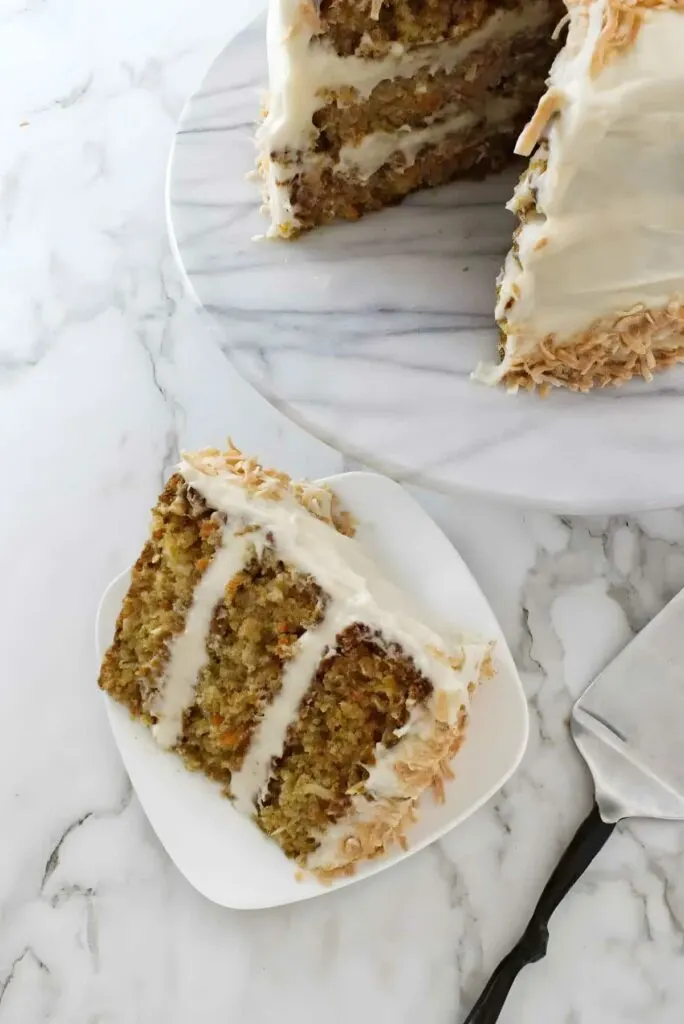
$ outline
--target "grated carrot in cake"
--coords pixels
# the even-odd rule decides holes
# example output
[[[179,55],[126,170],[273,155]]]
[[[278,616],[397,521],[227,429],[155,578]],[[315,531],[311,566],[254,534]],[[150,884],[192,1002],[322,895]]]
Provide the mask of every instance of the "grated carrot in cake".
[[[307,229],[339,219],[353,220],[370,211],[395,203],[416,189],[437,185],[459,177],[480,177],[509,163],[513,155],[513,144],[540,97],[556,45],[552,35],[562,13],[561,0],[430,0],[417,5],[413,0],[270,0],[268,17],[269,107],[257,136],[265,209],[271,219],[270,235],[291,239]]]
[[[325,881],[352,871],[359,860],[379,856],[394,843],[404,844],[420,795],[430,788],[442,800],[451,760],[464,738],[471,695],[477,683],[491,673],[491,645],[428,624],[413,603],[387,580],[353,537],[354,522],[328,487],[296,481],[245,456],[231,444],[225,453],[215,449],[186,455],[153,509],[152,533],[137,563],[100,676],[99,685],[149,727],[158,743],[222,786],[223,792],[296,862]]]

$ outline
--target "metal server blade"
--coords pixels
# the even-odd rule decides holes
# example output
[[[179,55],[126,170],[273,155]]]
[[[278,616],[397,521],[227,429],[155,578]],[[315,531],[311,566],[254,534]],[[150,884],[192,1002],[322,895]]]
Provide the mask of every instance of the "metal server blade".
[[[572,734],[594,777],[597,800],[604,821],[616,821],[626,816],[684,819],[684,594],[682,590],[601,673],[578,700],[572,712]]]

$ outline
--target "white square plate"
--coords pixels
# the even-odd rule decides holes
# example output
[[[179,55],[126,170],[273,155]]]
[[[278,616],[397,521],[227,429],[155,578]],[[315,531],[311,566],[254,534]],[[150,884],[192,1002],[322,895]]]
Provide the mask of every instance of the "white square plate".
[[[428,792],[420,802],[420,820],[408,833],[409,848],[360,866],[355,876],[338,880],[332,887],[339,888],[376,873],[426,847],[474,812],[506,782],[520,762],[527,742],[528,726],[527,706],[515,665],[493,612],[462,559],[428,514],[394,481],[371,473],[348,473],[327,480],[358,521],[357,538],[396,583],[413,595],[432,618],[496,640],[494,656],[496,676],[481,687],[473,701],[467,740],[453,763],[457,777],[446,785],[446,801],[439,806]],[[220,793],[219,787],[200,775],[188,772],[176,756],[157,747],[148,729],[130,717],[128,711],[105,695],[109,721],[131,781],[154,829],[175,864],[193,886],[216,904],[239,909],[271,907],[310,898],[331,891],[313,879],[296,881],[294,864]],[[117,616],[131,578],[128,571],[112,582],[102,598],[97,620],[97,643],[100,660],[112,640]]]

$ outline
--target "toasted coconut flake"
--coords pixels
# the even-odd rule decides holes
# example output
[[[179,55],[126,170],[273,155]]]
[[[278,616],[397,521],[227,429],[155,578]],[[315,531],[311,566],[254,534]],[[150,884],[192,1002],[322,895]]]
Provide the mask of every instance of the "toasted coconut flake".
[[[661,309],[649,309],[639,306],[613,316],[597,320],[586,330],[560,343],[551,335],[541,339],[531,353],[513,360],[502,379],[509,388],[532,390],[536,388],[565,386],[574,391],[586,392],[595,387],[620,386],[636,375],[651,381],[654,371],[662,370],[684,361],[684,300],[680,296]],[[507,329],[509,333],[525,334],[511,323]],[[681,344],[672,344],[678,338]]]
[[[444,802],[444,780],[454,778],[450,762],[462,743],[467,719],[467,711],[462,707],[456,725],[451,727],[438,722],[433,736],[426,740],[415,740],[408,758],[395,766],[395,772],[405,787],[405,791],[416,799],[424,789],[431,787],[434,795],[438,802]]]
[[[607,0],[603,14],[602,28],[590,64],[590,75],[595,77],[613,60],[633,46],[643,25],[645,12],[651,10],[667,11],[665,10],[684,11],[684,3],[680,0]],[[574,5],[581,4],[586,11],[587,0],[571,0]]]
[[[308,482],[294,482],[286,473],[263,467],[255,457],[246,457],[229,438],[224,452],[211,447],[194,453],[183,453],[183,458],[194,468],[205,475],[216,476],[222,473],[229,473],[240,486],[256,497],[271,501],[280,501],[289,495],[293,497],[316,518],[332,526],[339,532],[347,536],[353,536],[355,531],[353,517],[340,506],[339,499],[327,485],[319,485]]]
[[[315,5],[313,0],[301,0],[293,19],[284,37],[286,41],[296,36],[302,32],[306,32],[312,35],[319,34],[323,27]]]
[[[492,679],[495,676],[496,672],[493,659],[493,644],[484,657],[480,667],[480,682]]]
[[[433,793],[435,800],[438,804],[443,804],[445,801],[445,795],[444,780],[443,775],[439,774],[434,776],[431,784]]]
[[[449,719],[449,703],[447,695],[444,691],[440,691],[437,696],[435,706],[435,717],[438,722],[448,723]]]
[[[456,672],[461,671],[465,664],[465,653],[462,647],[459,653],[453,655],[449,655],[442,649],[430,644],[426,648],[429,654],[433,656],[438,661],[450,667]]]
[[[560,20],[556,26],[552,34],[552,40],[556,41],[560,36],[564,28],[568,23],[570,19],[570,12],[568,11]]]
[[[350,863],[339,867],[324,869],[316,869],[313,873],[322,884],[328,886],[332,885],[333,881],[343,877],[352,877],[356,872],[356,863]]]
[[[448,721],[454,712],[450,707],[449,691],[436,691],[433,705],[428,705],[419,726],[402,736],[400,744],[391,750],[387,766],[397,779],[387,787],[385,794],[371,783],[361,782],[350,789],[351,806],[345,817],[335,823],[332,833],[323,831],[318,837],[319,845],[314,852],[301,858],[300,865],[326,885],[355,873],[357,862],[383,857],[394,845],[406,850],[406,831],[417,819],[417,804],[422,794],[430,790],[437,802],[443,802],[446,796],[445,783],[455,777],[450,763],[463,742],[468,720],[467,701],[464,694],[456,712],[456,721]],[[479,679],[485,678],[493,673],[490,644],[480,666]]]
[[[462,743],[467,722],[467,710],[462,706],[456,725],[450,726],[436,721],[433,733],[427,738],[414,737],[408,745],[405,759],[395,764],[394,770],[402,784],[403,795],[399,797],[375,799],[372,806],[374,816],[369,820],[358,820],[356,812],[352,812],[347,829],[331,858],[333,864],[312,868],[313,874],[325,884],[354,873],[357,862],[382,856],[395,844],[406,850],[405,830],[417,820],[417,800],[425,790],[431,789],[437,801],[442,802],[445,796],[444,781],[453,778],[450,762]]]
[[[558,90],[553,88],[548,90],[540,100],[533,116],[521,134],[516,144],[515,151],[518,155],[530,156],[539,141],[549,122],[554,115],[561,110],[564,100],[563,94]]]

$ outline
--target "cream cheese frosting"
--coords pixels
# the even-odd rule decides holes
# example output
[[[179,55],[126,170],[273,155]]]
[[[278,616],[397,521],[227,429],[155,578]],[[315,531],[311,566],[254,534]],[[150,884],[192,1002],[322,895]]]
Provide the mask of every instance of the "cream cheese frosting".
[[[157,720],[151,729],[158,743],[165,748],[171,748],[177,743],[181,733],[183,713],[193,701],[197,678],[208,660],[206,642],[215,608],[223,596],[226,586],[246,564],[260,540],[251,535],[238,535],[236,523],[232,522],[223,527],[220,549],[195,589],[183,632],[170,642],[168,664],[158,693],[151,709]]]
[[[614,327],[640,311],[647,327],[649,311],[666,311],[674,329],[658,329],[653,339],[661,351],[682,346],[682,334],[675,310],[684,295],[684,77],[684,5],[680,2],[623,4],[618,12],[615,0],[574,0],[569,6],[569,40],[551,69],[548,91],[530,125],[520,137],[517,151],[528,156],[541,129],[538,148],[508,207],[521,215],[521,225],[502,272],[496,315],[506,335],[505,360],[489,377],[498,380],[543,342],[550,347]]]
[[[463,109],[451,116],[419,129],[413,129],[408,125],[394,132],[380,131],[369,133],[356,145],[346,145],[340,148],[339,168],[353,170],[361,180],[366,180],[395,155],[401,156],[404,166],[412,166],[423,147],[436,145],[453,135],[468,129],[475,129],[480,124],[491,126],[511,118],[519,109],[519,102],[515,97],[507,98],[491,99],[480,113]]]

